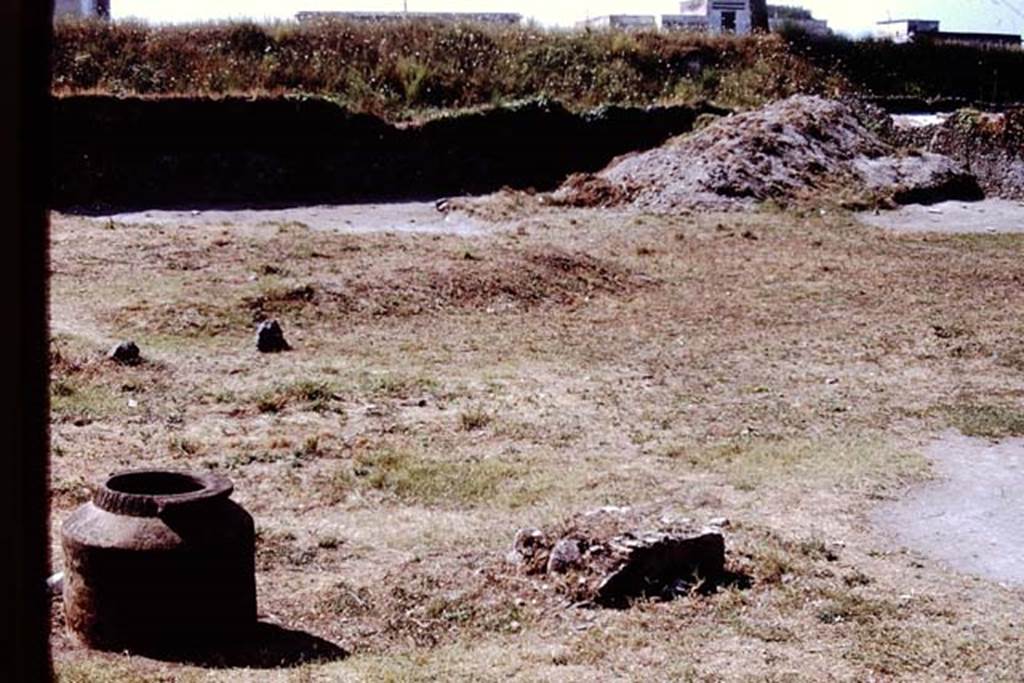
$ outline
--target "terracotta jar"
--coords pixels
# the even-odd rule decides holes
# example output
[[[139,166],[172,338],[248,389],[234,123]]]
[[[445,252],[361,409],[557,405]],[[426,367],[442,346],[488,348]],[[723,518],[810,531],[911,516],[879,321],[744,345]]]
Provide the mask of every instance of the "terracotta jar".
[[[254,570],[254,523],[249,513],[228,498],[234,488],[228,479],[215,475],[149,470],[126,472],[110,477],[96,492],[92,501],[78,508],[62,525],[62,540],[65,562],[64,598],[66,622],[72,633],[88,646],[108,650],[171,650],[238,637],[256,624],[256,596]]]

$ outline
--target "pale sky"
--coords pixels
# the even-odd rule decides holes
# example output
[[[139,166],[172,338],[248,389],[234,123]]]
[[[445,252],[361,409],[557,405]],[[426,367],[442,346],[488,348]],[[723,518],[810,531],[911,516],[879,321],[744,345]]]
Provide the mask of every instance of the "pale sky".
[[[779,0],[778,4],[802,5],[830,23],[834,29],[852,34],[866,33],[876,21],[888,18],[914,18],[941,19],[943,30],[978,31],[1024,33],[1024,0]],[[133,17],[155,22],[183,22],[231,18],[272,19],[291,19],[299,10],[400,11],[404,5],[401,0],[111,0],[114,19]],[[643,14],[669,14],[676,11],[678,3],[671,0],[522,0],[408,0],[409,11],[502,11],[517,12],[547,25],[571,25],[583,17],[614,13]]]

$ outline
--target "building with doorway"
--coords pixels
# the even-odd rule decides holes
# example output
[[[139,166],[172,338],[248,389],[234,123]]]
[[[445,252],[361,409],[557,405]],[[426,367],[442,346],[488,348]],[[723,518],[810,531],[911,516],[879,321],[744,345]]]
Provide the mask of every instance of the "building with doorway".
[[[731,33],[743,35],[759,30],[768,30],[768,20],[767,7],[764,0],[681,0],[679,14],[662,16],[662,27],[671,30],[702,30],[714,33]]]
[[[751,0],[683,0],[680,5],[680,16],[703,16],[707,23],[707,29],[713,33],[726,33],[749,34],[753,29]]]
[[[110,19],[110,0],[55,0],[54,5],[54,19],[69,18],[93,18]]]

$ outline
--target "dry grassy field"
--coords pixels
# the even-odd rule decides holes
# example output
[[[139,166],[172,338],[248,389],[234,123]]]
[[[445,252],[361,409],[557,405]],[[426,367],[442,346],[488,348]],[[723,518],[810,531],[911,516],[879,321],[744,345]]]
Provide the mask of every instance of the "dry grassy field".
[[[54,215],[51,252],[53,564],[60,570],[59,524],[106,474],[131,466],[215,470],[234,480],[237,500],[256,517],[259,604],[264,619],[332,642],[350,653],[345,659],[266,668],[186,664],[81,650],[64,633],[59,599],[54,601],[53,650],[60,681],[569,680],[578,681],[1019,680],[1024,669],[1024,592],[955,573],[899,547],[870,524],[872,509],[931,476],[923,445],[948,428],[990,437],[1024,434],[1024,235],[900,235],[860,226],[849,213],[764,210],[749,213],[656,215],[543,207],[523,199],[482,235],[344,234],[288,223],[160,226]],[[714,593],[611,610],[576,608],[557,581],[521,574],[503,560],[518,528],[563,526],[577,515],[607,506],[628,507],[643,519],[725,517],[729,569],[750,579]],[[279,319],[295,350],[272,356],[255,352],[254,323],[267,317]],[[103,354],[122,338],[136,340],[146,361],[136,368],[112,365]]]

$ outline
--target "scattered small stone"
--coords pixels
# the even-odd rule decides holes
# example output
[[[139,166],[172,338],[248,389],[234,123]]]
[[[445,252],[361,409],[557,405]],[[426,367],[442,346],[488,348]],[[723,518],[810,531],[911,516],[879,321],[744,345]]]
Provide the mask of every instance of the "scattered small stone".
[[[549,574],[556,573],[565,573],[571,569],[578,566],[582,560],[582,556],[579,541],[567,538],[559,540],[552,549],[549,556],[547,566],[547,571]]]
[[[123,341],[114,346],[107,354],[107,358],[119,364],[132,366],[141,363],[140,349],[134,341]]]
[[[63,594],[64,578],[64,572],[58,572],[47,578],[47,587],[51,596],[59,596]]]
[[[541,530],[533,528],[525,528],[519,530],[516,534],[511,551],[505,556],[508,563],[534,570],[541,560],[546,559],[548,543],[546,536]]]
[[[688,517],[679,516],[666,513],[659,518],[658,522],[666,527],[691,527],[693,524],[693,519]]]
[[[724,517],[719,517],[709,520],[708,526],[723,529],[731,527],[731,522],[728,518]]]
[[[603,514],[612,515],[625,515],[631,512],[631,507],[609,506],[599,508],[583,513],[589,517]]]
[[[258,350],[263,353],[275,353],[289,350],[292,348],[285,339],[280,323],[275,320],[267,320],[259,324],[256,334],[257,344]]]

